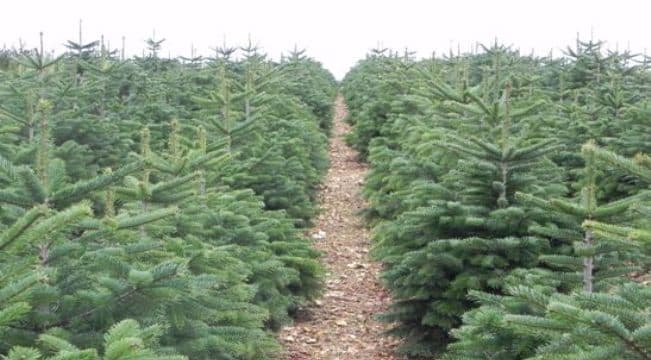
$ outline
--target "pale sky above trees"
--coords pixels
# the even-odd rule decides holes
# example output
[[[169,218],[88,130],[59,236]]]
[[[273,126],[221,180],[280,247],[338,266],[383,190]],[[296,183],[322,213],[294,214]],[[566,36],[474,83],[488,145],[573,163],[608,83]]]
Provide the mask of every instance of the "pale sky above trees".
[[[540,54],[548,54],[551,48],[557,56],[565,46],[573,44],[578,31],[586,41],[592,32],[595,39],[606,40],[608,47],[643,52],[646,47],[651,55],[651,32],[647,24],[651,6],[651,1],[639,0],[603,1],[571,0],[505,0],[483,1],[479,0],[433,1],[401,0],[397,1],[379,0],[372,1],[334,0],[233,0],[229,1],[191,0],[178,1],[74,0],[24,0],[8,2],[2,5],[3,18],[0,22],[0,45],[17,46],[20,38],[29,48],[37,46],[39,31],[44,31],[46,48],[62,52],[65,40],[78,40],[78,20],[83,19],[84,42],[96,40],[103,34],[113,48],[120,48],[122,35],[126,37],[127,55],[142,54],[145,39],[151,37],[154,29],[158,38],[166,38],[160,55],[189,55],[192,44],[199,54],[211,55],[210,48],[225,42],[232,45],[244,45],[249,37],[274,59],[297,46],[308,50],[309,55],[319,60],[339,78],[372,48],[379,46],[402,50],[407,47],[421,56],[429,56],[434,51],[448,53],[449,49],[467,51],[477,42],[492,43],[495,37],[527,53],[533,49]]]

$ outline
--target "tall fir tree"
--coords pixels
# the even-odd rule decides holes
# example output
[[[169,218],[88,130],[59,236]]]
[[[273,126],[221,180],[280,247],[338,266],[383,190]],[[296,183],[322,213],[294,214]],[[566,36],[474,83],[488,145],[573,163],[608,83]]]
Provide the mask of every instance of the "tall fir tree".
[[[588,293],[609,291],[613,286],[627,282],[627,274],[644,269],[648,263],[648,257],[638,251],[640,247],[618,241],[599,241],[592,230],[581,227],[587,222],[595,221],[606,222],[620,222],[630,220],[629,209],[648,198],[647,193],[604,204],[597,200],[599,168],[594,153],[590,150],[594,145],[590,143],[585,146],[584,156],[586,165],[580,183],[581,188],[575,199],[543,198],[527,194],[516,194],[520,200],[548,214],[549,222],[545,224],[534,224],[528,228],[531,233],[548,239],[558,249],[557,253],[541,255],[538,270],[517,270],[508,276],[506,291],[503,296],[473,291],[471,297],[483,305],[479,309],[464,314],[464,325],[452,332],[457,341],[449,346],[446,359],[481,359],[485,358],[522,359],[533,356],[535,348],[543,344],[543,338],[534,334],[520,334],[510,326],[508,319],[513,316],[544,316],[549,298],[579,291]]]
[[[383,277],[392,290],[394,302],[389,312],[383,315],[384,320],[398,323],[394,333],[407,337],[406,351],[413,354],[430,356],[439,351],[448,340],[448,331],[459,325],[463,313],[474,306],[467,298],[468,290],[479,289],[499,293],[502,289],[504,277],[513,268],[534,266],[538,254],[550,251],[549,244],[541,238],[527,236],[527,226],[541,214],[517,202],[514,197],[516,191],[528,190],[544,196],[563,193],[565,189],[561,184],[561,172],[545,156],[558,148],[553,141],[530,138],[526,130],[526,119],[532,107],[512,107],[510,95],[510,86],[507,82],[502,98],[490,107],[477,97],[471,105],[457,105],[493,118],[493,126],[479,122],[479,126],[489,130],[485,138],[444,135],[435,143],[442,149],[458,157],[457,168],[442,176],[429,195],[430,199],[426,204],[401,214],[393,221],[379,226],[376,230],[376,256],[388,265]],[[409,195],[422,196],[418,191]]]

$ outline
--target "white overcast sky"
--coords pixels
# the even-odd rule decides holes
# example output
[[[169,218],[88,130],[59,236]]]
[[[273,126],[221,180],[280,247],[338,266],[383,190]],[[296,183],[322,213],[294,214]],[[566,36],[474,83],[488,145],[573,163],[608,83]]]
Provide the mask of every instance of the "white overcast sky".
[[[591,0],[494,0],[490,1],[472,0],[423,1],[345,0],[236,0],[228,1],[204,0],[160,1],[116,0],[55,1],[15,0],[3,2],[0,23],[0,45],[17,46],[19,37],[30,47],[36,47],[39,30],[45,33],[46,48],[61,51],[65,39],[77,40],[78,19],[83,19],[84,42],[98,39],[102,33],[115,49],[120,47],[121,37],[125,35],[128,55],[141,54],[145,41],[155,29],[158,38],[166,38],[161,55],[190,55],[191,43],[202,54],[210,54],[210,48],[222,43],[225,37],[229,44],[244,44],[249,36],[271,56],[275,58],[295,46],[308,49],[308,54],[320,61],[339,78],[372,48],[379,44],[394,49],[410,48],[422,56],[458,48],[466,51],[476,42],[491,43],[494,38],[528,52],[533,48],[540,54],[547,54],[552,47],[560,55],[560,49],[573,43],[578,31],[587,40],[592,28],[595,38],[606,40],[610,48],[629,48],[641,52],[648,48],[651,55],[651,0],[623,0],[613,1]]]

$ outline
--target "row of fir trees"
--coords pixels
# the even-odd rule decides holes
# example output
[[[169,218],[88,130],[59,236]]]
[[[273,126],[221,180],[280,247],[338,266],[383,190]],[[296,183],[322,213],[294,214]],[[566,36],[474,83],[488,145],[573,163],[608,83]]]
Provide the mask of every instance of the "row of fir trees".
[[[162,41],[151,41],[149,55],[123,60],[97,43],[69,42],[70,52],[55,58],[40,50],[3,52],[0,73],[0,357],[10,360],[65,359],[261,359],[276,357],[279,349],[273,331],[289,321],[299,304],[319,294],[322,273],[317,254],[302,231],[315,213],[315,189],[328,165],[326,150],[335,85],[332,75],[298,50],[276,62],[271,60],[253,46],[216,48],[214,58],[162,59],[156,55]]]
[[[379,318],[392,324],[391,333],[403,339],[401,350],[415,357],[450,359],[651,359],[651,288],[645,285],[650,261],[651,159],[645,155],[651,153],[651,78],[646,57],[624,52],[606,52],[600,42],[579,42],[560,58],[529,56],[496,44],[478,52],[415,60],[412,54],[377,49],[357,64],[344,79],[343,88],[354,129],[347,139],[371,165],[364,191],[370,202],[366,214],[374,230],[373,255],[384,264],[381,276],[393,295],[393,304]]]

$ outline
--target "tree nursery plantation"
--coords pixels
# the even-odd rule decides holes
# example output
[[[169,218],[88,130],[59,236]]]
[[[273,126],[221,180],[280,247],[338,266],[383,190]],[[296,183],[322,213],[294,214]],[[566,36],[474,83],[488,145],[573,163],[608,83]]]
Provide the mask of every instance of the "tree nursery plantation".
[[[215,48],[211,57],[161,57],[164,40],[148,39],[142,56],[128,58],[99,41],[69,41],[59,57],[44,51],[44,36],[36,49],[0,49],[0,358],[9,360],[262,359],[481,359],[510,360],[651,359],[651,190],[651,58],[626,51],[608,51],[599,41],[578,41],[558,57],[528,55],[497,43],[474,51],[420,58],[408,52],[374,49],[339,82],[318,62],[297,49],[273,60],[254,45]]]

